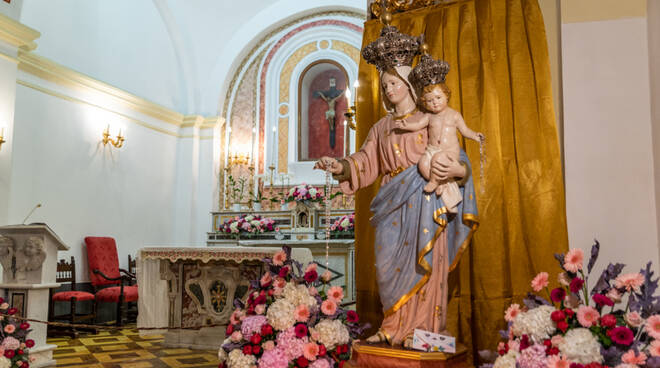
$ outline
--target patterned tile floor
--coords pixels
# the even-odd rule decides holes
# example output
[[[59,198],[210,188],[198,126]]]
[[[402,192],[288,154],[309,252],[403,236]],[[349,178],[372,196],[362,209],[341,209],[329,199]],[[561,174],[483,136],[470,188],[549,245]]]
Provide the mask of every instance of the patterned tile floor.
[[[209,368],[218,366],[217,352],[205,350],[194,350],[178,348],[167,348],[162,346],[163,336],[157,335],[141,337],[136,329],[124,329],[120,331],[104,332],[94,335],[83,335],[77,339],[66,338],[49,338],[48,343],[57,345],[54,355],[58,367],[130,368],[143,368],[154,367],[158,368],[171,367],[182,367]]]

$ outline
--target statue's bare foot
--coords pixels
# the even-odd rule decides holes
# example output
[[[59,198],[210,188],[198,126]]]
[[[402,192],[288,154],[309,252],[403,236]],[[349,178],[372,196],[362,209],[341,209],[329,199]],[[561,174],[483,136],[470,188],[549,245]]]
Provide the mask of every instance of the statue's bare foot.
[[[369,343],[375,343],[386,342],[387,340],[385,334],[380,331],[377,332],[377,333],[367,338],[366,341]]]

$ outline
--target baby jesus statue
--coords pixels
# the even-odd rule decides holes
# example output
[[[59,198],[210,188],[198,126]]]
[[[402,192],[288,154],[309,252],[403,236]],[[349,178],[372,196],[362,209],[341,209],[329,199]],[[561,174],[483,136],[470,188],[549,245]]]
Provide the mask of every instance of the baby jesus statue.
[[[421,100],[424,108],[427,112],[421,120],[413,123],[405,120],[395,121],[395,127],[407,131],[416,131],[428,127],[428,144],[425,152],[419,160],[418,167],[422,176],[430,182],[424,187],[424,192],[434,192],[439,195],[450,213],[456,213],[457,205],[463,200],[457,183],[452,179],[441,180],[431,172],[431,163],[438,161],[459,161],[460,147],[456,132],[457,128],[464,137],[483,143],[486,137],[480,132],[475,132],[468,127],[460,113],[448,106],[450,91],[444,82],[449,66],[446,62],[433,60],[429,55],[423,55],[421,61],[411,72],[409,79],[411,83],[421,94]]]

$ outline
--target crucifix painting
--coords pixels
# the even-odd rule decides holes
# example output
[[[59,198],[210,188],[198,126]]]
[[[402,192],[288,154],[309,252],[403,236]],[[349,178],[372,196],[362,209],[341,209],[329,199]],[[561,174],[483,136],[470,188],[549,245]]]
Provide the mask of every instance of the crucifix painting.
[[[338,64],[324,61],[310,67],[301,78],[299,90],[301,94],[299,115],[300,119],[299,138],[299,161],[318,159],[323,156],[339,157],[344,154],[345,147],[345,138],[344,113],[347,107],[345,92],[347,84],[346,72]]]
[[[325,117],[327,121],[328,125],[329,133],[329,141],[328,141],[330,148],[334,148],[336,144],[336,137],[335,110],[335,101],[343,95],[344,91],[336,88],[336,78],[330,77],[328,82],[330,87],[324,91],[316,91],[315,95],[323,99],[327,103],[328,107],[325,113]]]

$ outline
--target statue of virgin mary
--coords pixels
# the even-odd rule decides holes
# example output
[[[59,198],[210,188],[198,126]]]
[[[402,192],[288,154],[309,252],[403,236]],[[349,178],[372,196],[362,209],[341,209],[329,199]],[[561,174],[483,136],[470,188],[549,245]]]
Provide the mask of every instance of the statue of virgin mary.
[[[416,94],[408,79],[414,57],[419,53],[422,40],[399,32],[395,26],[385,26],[378,39],[362,49],[363,59],[379,68],[381,96],[388,113],[373,126],[359,151],[342,159],[322,157],[314,167],[332,172],[335,179],[339,181],[342,192],[349,194],[368,186],[381,176],[381,187],[371,206],[373,216],[370,221],[375,230],[374,246],[379,294],[385,317],[377,333],[366,340],[370,342],[385,342],[410,346],[414,330],[419,329],[439,333],[444,332],[446,326],[447,282],[448,273],[456,266],[460,255],[467,246],[477,223],[477,207],[469,160],[462,149],[458,162],[449,158],[432,163],[432,172],[442,179],[452,178],[458,182],[463,199],[455,214],[449,214],[440,196],[422,191],[427,182],[420,174],[416,164],[427,146],[427,129],[405,131],[395,128],[395,121],[405,119],[412,124],[422,118],[423,112],[418,110]]]

